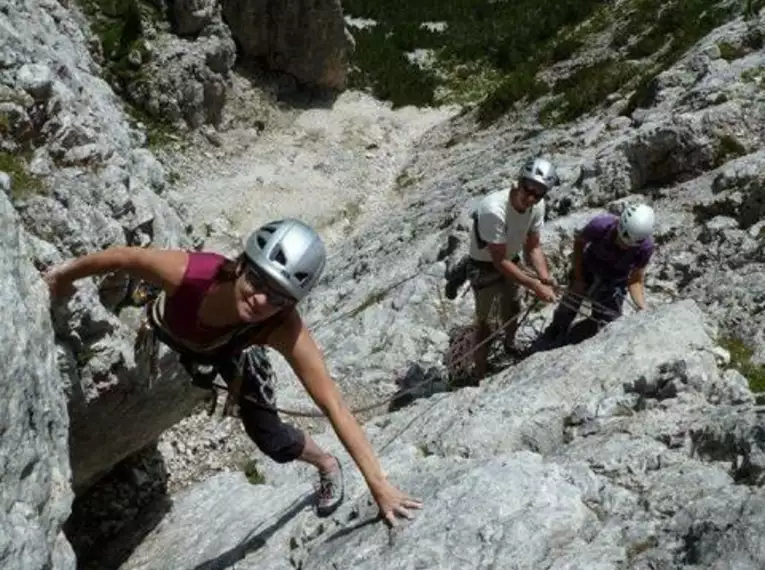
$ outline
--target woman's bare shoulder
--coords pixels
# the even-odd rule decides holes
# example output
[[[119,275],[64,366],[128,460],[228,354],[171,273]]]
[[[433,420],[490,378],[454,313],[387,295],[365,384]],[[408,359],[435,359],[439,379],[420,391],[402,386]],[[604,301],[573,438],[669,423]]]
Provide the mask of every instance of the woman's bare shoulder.
[[[133,252],[132,266],[134,270],[142,278],[159,286],[169,294],[173,293],[182,283],[189,261],[189,253],[183,250],[144,248],[135,248]]]

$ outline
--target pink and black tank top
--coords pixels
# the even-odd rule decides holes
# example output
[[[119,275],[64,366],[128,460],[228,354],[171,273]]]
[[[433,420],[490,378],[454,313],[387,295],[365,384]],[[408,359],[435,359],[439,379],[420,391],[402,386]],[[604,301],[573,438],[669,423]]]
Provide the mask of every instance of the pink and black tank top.
[[[221,267],[228,260],[224,256],[209,252],[190,252],[187,266],[181,283],[174,293],[165,298],[162,316],[164,327],[172,336],[191,348],[203,349],[222,344],[244,325],[222,328],[206,327],[199,322],[199,313],[201,306]],[[252,327],[252,332],[263,329],[281,319],[282,315],[278,313],[272,317]]]

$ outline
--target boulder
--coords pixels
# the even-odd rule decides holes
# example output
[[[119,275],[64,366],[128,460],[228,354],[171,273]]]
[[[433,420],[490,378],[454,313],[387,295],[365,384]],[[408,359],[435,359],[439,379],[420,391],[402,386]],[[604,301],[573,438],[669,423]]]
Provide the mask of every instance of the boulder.
[[[61,530],[69,514],[72,498],[68,438],[69,422],[64,380],[58,368],[46,287],[29,261],[29,251],[22,228],[11,204],[4,193],[0,192],[0,290],[4,318],[0,331],[0,400],[2,407],[0,414],[0,446],[2,490],[0,494],[0,568],[74,570],[76,566],[73,551]]]
[[[268,68],[290,74],[300,83],[335,90],[345,89],[350,54],[354,46],[352,38],[346,29],[340,0],[301,0],[293,2],[281,2],[273,0],[222,0],[223,15],[240,47],[244,61],[265,64]]]

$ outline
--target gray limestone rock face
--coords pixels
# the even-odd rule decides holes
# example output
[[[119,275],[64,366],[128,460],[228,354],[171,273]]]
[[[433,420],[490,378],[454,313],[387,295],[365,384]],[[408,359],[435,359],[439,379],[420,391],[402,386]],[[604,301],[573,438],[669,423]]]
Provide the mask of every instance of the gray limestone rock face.
[[[241,48],[245,60],[265,63],[268,68],[292,74],[297,81],[308,85],[337,90],[345,89],[350,54],[353,49],[352,39],[346,31],[341,3],[337,0],[278,2],[271,0],[222,0],[223,14]]]
[[[74,570],[75,562],[71,547],[60,529],[69,514],[71,500],[67,404],[63,380],[57,365],[46,287],[29,260],[29,251],[19,220],[4,193],[0,193],[0,287],[3,318],[0,328],[0,430],[0,478],[3,482],[0,497],[0,568]]]
[[[342,389],[366,403],[420,379],[430,384],[411,403],[364,425],[390,479],[425,502],[425,509],[394,533],[379,524],[365,484],[331,430],[316,436],[347,465],[347,501],[331,519],[316,521],[306,480],[315,474],[305,466],[263,464],[267,484],[251,487],[240,475],[224,474],[174,497],[164,518],[123,563],[124,569],[203,568],[448,567],[641,568],[762,568],[763,420],[742,374],[721,361],[717,336],[708,320],[754,345],[754,361],[765,362],[762,167],[765,98],[761,77],[765,54],[760,47],[730,62],[721,61],[718,41],[739,45],[746,24],[738,19],[712,32],[654,81],[652,100],[627,118],[600,109],[575,124],[541,130],[533,113],[520,112],[507,123],[477,132],[469,112],[428,133],[413,154],[398,204],[337,246],[320,287],[303,306]],[[27,0],[0,14],[0,112],[9,119],[2,152],[34,147],[28,168],[43,180],[44,191],[13,200],[18,219],[5,198],[15,181],[0,177],[0,216],[3,226],[0,273],[13,326],[3,329],[9,374],[3,382],[3,511],[0,555],[27,568],[73,568],[72,553],[60,531],[71,497],[69,478],[78,492],[123,459],[141,449],[190,411],[203,394],[191,389],[174,356],[162,349],[159,376],[152,376],[134,345],[137,311],[119,311],[132,285],[122,274],[80,283],[73,298],[54,304],[52,326],[34,268],[114,245],[190,247],[194,241],[160,164],[141,146],[145,135],[131,126],[88,50],[89,39],[67,3]],[[535,355],[487,379],[483,386],[444,394],[440,374],[450,326],[472,319],[471,295],[449,304],[441,296],[444,265],[467,249],[467,212],[476,199],[504,187],[529,153],[545,153],[560,166],[563,184],[552,193],[543,242],[557,278],[565,280],[572,234],[598,211],[618,211],[628,201],[644,199],[656,207],[658,249],[648,272],[649,313],[627,315],[582,344]],[[159,34],[128,58],[147,73],[128,86],[127,94],[153,114],[187,126],[218,123],[226,98],[226,77],[236,60],[233,38],[217,18],[215,1],[174,3],[179,26],[194,40]],[[225,0],[221,6],[247,60],[259,60],[308,84],[343,89],[350,47],[339,1],[286,3]],[[537,334],[552,308],[534,311],[520,329],[521,339]],[[306,399],[282,362],[287,404]],[[67,470],[65,395],[69,401],[72,473]]]
[[[1,139],[35,148],[26,167],[39,178],[40,185],[12,195],[19,220],[2,226],[26,237],[28,262],[42,269],[69,258],[113,246],[191,247],[194,241],[180,212],[170,201],[163,167],[147,149],[137,148],[144,140],[125,115],[123,105],[100,75],[100,68],[91,57],[86,32],[78,13],[60,3],[28,0],[2,12],[0,90],[4,113],[8,111],[10,129]],[[56,340],[46,344],[51,359],[58,355],[65,379],[57,375],[69,398],[71,462],[71,480],[77,492],[122,459],[146,446],[192,407],[201,396],[190,391],[177,366],[154,386],[135,354],[135,326],[124,324],[116,314],[134,284],[123,275],[113,275],[106,279],[84,280],[73,298],[54,301],[52,314]],[[198,64],[205,69],[205,53],[199,54]],[[70,475],[67,471],[62,487],[68,488]]]
[[[172,5],[172,12],[174,20],[175,30],[179,35],[191,35],[199,33],[205,26],[213,22],[214,18],[218,15],[219,5],[218,0],[173,0]]]
[[[154,42],[151,59],[143,63],[140,75],[126,85],[126,96],[150,115],[166,123],[193,129],[205,124],[219,125],[226,100],[227,78],[236,58],[236,46],[227,27],[220,23],[209,26],[210,32],[190,40],[162,33]]]
[[[328,520],[315,519],[306,468],[295,465],[264,466],[265,484],[249,485],[242,474],[217,475],[173,498],[166,514],[122,565],[121,570],[151,570],[171,566],[175,568],[355,568],[599,568],[650,567],[661,561],[672,569],[683,564],[751,568],[765,563],[765,553],[755,539],[765,520],[754,487],[761,478],[763,420],[751,404],[718,406],[710,401],[721,376],[703,315],[693,301],[665,305],[663,311],[625,317],[579,345],[539,354],[484,380],[482,387],[435,395],[369,422],[364,426],[390,480],[425,505],[396,529],[388,529],[379,519],[365,483],[330,431],[318,435],[318,441],[340,457],[346,467],[346,502]],[[682,389],[660,390],[670,384]]]

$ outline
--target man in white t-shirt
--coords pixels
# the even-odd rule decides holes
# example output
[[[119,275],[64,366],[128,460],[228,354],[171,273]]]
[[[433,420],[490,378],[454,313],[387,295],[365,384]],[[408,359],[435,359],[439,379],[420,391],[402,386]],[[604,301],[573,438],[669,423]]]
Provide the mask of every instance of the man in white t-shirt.
[[[544,196],[558,181],[554,166],[547,159],[530,159],[521,167],[518,180],[509,188],[487,195],[477,206],[473,215],[474,222],[469,253],[471,263],[478,272],[471,284],[475,298],[476,318],[478,330],[476,343],[483,342],[491,332],[488,319],[494,299],[500,302],[502,323],[514,318],[506,327],[504,344],[506,352],[513,354],[518,315],[521,310],[520,287],[528,288],[543,302],[552,302],[556,299],[544,254],[540,245],[540,234],[545,218]],[[486,374],[489,343],[475,350],[475,378],[481,378]],[[536,278],[523,271],[518,265],[522,253],[537,274]]]

